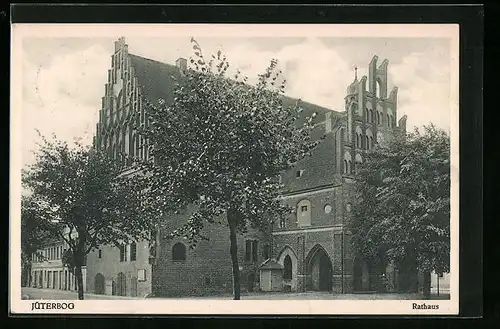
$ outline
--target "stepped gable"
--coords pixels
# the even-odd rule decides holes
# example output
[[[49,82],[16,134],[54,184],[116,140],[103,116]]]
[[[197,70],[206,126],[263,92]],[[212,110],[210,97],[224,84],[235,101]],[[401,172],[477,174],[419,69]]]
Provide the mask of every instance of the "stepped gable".
[[[143,96],[152,103],[157,105],[160,98],[164,99],[168,103],[172,103],[174,99],[174,91],[176,83],[183,78],[180,71],[176,66],[138,56],[137,55],[129,54],[132,66],[134,67],[134,72],[138,80]]]

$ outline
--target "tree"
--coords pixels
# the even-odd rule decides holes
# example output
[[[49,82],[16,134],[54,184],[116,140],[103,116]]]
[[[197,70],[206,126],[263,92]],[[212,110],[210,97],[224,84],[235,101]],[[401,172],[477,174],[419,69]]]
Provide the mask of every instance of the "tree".
[[[31,268],[33,255],[35,255],[39,258],[44,257],[38,251],[49,241],[54,238],[54,236],[51,231],[46,230],[44,226],[40,225],[41,224],[36,203],[32,195],[23,195],[21,201],[21,249],[22,255],[21,255],[24,277],[23,283],[26,287],[31,281]]]
[[[191,66],[175,89],[173,104],[168,104],[161,99],[158,105],[146,102],[149,125],[138,130],[149,141],[154,161],[140,164],[149,187],[149,204],[158,209],[158,213],[177,212],[193,204],[196,210],[188,217],[186,224],[171,232],[171,236],[186,236],[194,247],[199,240],[205,238],[202,232],[206,223],[218,223],[229,228],[230,249],[234,286],[234,300],[240,299],[240,277],[237,253],[237,234],[246,232],[249,227],[268,232],[274,220],[282,217],[291,211],[278,200],[283,187],[278,180],[279,174],[292,167],[295,162],[308,155],[318,142],[311,140],[312,118],[307,118],[303,124],[297,125],[296,120],[300,112],[300,106],[290,107],[284,106],[282,95],[286,85],[274,59],[253,87],[246,83],[247,79],[238,71],[232,80],[228,78],[229,63],[220,50],[207,62],[198,43],[192,39],[194,53],[190,60]]]
[[[376,262],[392,261],[401,268],[411,266],[412,270],[427,273],[433,271],[437,273],[449,272],[450,256],[450,143],[449,136],[442,130],[432,125],[424,127],[424,134],[417,129],[413,133],[405,136],[401,133],[379,145],[366,155],[363,163],[357,166],[356,179],[356,197],[352,220],[349,224],[353,234],[353,243],[358,253]]]
[[[78,145],[71,147],[65,142],[55,139],[51,142],[42,136],[43,141],[37,153],[36,163],[24,172],[23,183],[31,192],[36,211],[34,211],[42,227],[66,243],[69,251],[64,255],[64,262],[74,269],[77,280],[78,298],[84,299],[82,268],[87,254],[101,245],[126,243],[131,240],[148,238],[150,222],[147,215],[141,211],[142,204],[141,195],[143,189],[139,186],[134,174],[126,173],[119,163],[97,149]]]

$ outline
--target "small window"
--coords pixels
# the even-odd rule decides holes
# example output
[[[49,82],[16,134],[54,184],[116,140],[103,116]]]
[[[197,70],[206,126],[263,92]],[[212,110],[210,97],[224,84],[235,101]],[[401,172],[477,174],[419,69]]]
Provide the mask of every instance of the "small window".
[[[296,172],[296,178],[299,178],[303,175],[304,171],[305,170],[299,170],[297,171]]]
[[[132,244],[131,242],[130,249],[130,261],[135,261],[136,259],[137,250],[137,246],[135,242],[133,242]]]
[[[211,284],[211,280],[210,277],[205,277],[204,280],[204,284],[206,285],[210,285]]]
[[[172,259],[175,261],[185,261],[186,259],[186,247],[181,243],[177,243],[173,246],[172,251]]]
[[[303,205],[302,207],[301,205],[301,212],[307,212],[308,210],[308,206],[307,205]]]
[[[258,257],[258,241],[256,240],[246,240],[245,247],[245,261],[248,262],[256,262]]]
[[[280,219],[279,225],[279,229],[280,228],[282,229],[286,227],[286,223],[285,219]]]
[[[146,270],[144,269],[138,269],[137,272],[137,277],[139,282],[143,282],[146,281]]]
[[[263,251],[263,257],[266,261],[269,257],[270,259],[270,248],[268,244],[266,244],[265,246],[264,244]]]
[[[258,242],[259,241],[255,240],[253,241],[252,242],[252,262],[257,262],[258,258]]]
[[[120,254],[120,262],[122,262],[126,261],[126,250],[125,245],[121,244],[119,248]]]
[[[251,257],[251,240],[246,240],[245,245],[245,261],[250,261]]]
[[[98,258],[101,259],[102,257],[102,251],[100,248],[98,251]]]
[[[440,273],[439,276],[439,278],[443,278],[444,277],[443,273]]]

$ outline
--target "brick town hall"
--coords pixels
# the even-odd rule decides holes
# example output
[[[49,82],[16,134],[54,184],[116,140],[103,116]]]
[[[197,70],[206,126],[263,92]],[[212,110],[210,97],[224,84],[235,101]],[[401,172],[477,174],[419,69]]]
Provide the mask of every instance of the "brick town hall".
[[[344,111],[340,112],[303,102],[301,115],[309,116],[316,111],[314,138],[326,137],[314,151],[312,157],[304,159],[292,170],[283,174],[281,178],[288,190],[282,199],[297,210],[287,220],[277,223],[270,236],[257,232],[250,232],[238,238],[238,244],[242,291],[259,290],[259,267],[273,265],[282,270],[283,280],[281,286],[282,291],[330,291],[334,293],[344,293],[376,291],[384,275],[388,283],[387,291],[396,292],[406,290],[420,280],[418,274],[402,270],[388,264],[376,267],[353,254],[350,234],[344,227],[351,214],[351,201],[353,189],[353,175],[357,164],[363,161],[364,154],[382,139],[391,138],[396,130],[406,130],[406,115],[397,120],[397,86],[388,93],[387,78],[388,60],[383,60],[379,65],[377,56],[373,56],[369,66],[368,76],[356,77],[346,90]],[[150,252],[149,244],[143,241],[121,246],[102,246],[88,255],[86,266],[86,292],[91,293],[130,296],[181,296],[206,295],[232,291],[232,269],[229,250],[229,230],[222,226],[206,228],[209,241],[201,241],[195,249],[189,249],[182,238],[166,240],[160,232],[154,254]],[[182,72],[187,66],[187,61],[181,58],[171,65],[131,54],[123,37],[116,41],[104,93],[94,144],[116,157],[119,152],[148,159],[147,142],[137,135],[133,128],[138,123],[147,123],[144,106],[144,98],[155,104],[159,98],[172,103],[175,83],[182,78]],[[180,215],[168,219],[172,229],[181,225],[187,216]],[[285,97],[284,104],[294,105],[297,100]],[[38,270],[34,263],[33,271]]]

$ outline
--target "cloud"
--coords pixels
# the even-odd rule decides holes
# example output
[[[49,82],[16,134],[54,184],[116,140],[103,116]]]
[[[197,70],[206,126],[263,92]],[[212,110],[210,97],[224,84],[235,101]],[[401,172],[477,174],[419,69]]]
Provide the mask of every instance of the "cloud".
[[[38,140],[34,129],[38,129],[45,135],[55,134],[60,138],[71,142],[75,140],[90,143],[94,134],[110,63],[111,48],[98,41],[92,44],[88,42],[74,51],[61,51],[59,46],[53,46],[53,51],[45,50],[50,59],[36,65],[32,57],[24,56],[23,69],[23,163],[33,163],[33,156],[29,153],[36,148],[34,141]],[[239,69],[255,83],[258,74],[263,73],[273,58],[278,59],[280,68],[287,81],[286,94],[326,107],[342,111],[346,89],[353,79],[353,61],[348,54],[358,54],[355,46],[348,52],[349,44],[343,45],[341,49],[315,38],[309,38],[299,43],[295,39],[288,44],[280,39],[282,45],[271,50],[258,45],[272,43],[272,38],[264,39],[198,39],[206,57],[216,53],[221,47],[231,65],[230,74]],[[448,130],[450,125],[449,110],[449,64],[426,51],[410,53],[401,48],[402,57],[389,59],[389,91],[395,85],[399,87],[398,98],[398,117],[408,114],[408,129],[431,122]],[[156,39],[127,39],[131,53],[173,64],[178,57],[188,57],[192,48],[188,38]],[[358,78],[367,74],[368,62],[358,68]]]
[[[346,88],[353,78],[353,69],[334,49],[328,48],[321,40],[310,38],[303,43],[284,46],[278,52],[262,51],[252,44],[243,44],[237,47],[227,49],[226,53],[229,60],[235,64],[234,66],[240,68],[242,72],[250,77],[255,77],[266,69],[272,58],[277,59],[279,67],[287,81],[286,92],[289,96],[300,98],[306,101],[334,109],[341,109]]]
[[[444,129],[449,130],[450,126],[450,94],[449,65],[437,65],[432,62],[432,58],[422,53],[413,53],[404,57],[400,64],[389,65],[389,73],[390,81],[395,85],[399,87],[398,94],[398,116],[408,115],[408,128],[418,127],[423,125],[427,125],[431,122]]]
[[[23,141],[23,164],[31,164],[35,160],[32,151],[37,149],[35,144],[39,139],[35,129],[38,129],[45,137],[54,134],[59,138],[71,142],[80,142],[86,144],[90,144],[94,135],[105,84],[111,55],[99,46],[92,46],[81,51],[59,56],[55,55],[50,65],[36,65],[28,60],[23,63],[23,104],[22,111]]]

